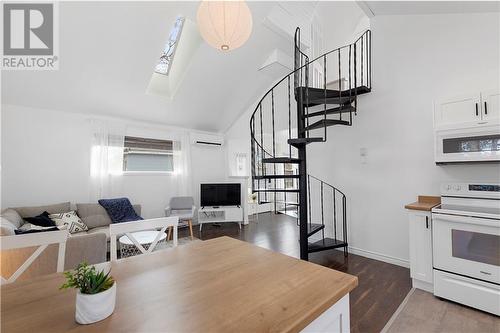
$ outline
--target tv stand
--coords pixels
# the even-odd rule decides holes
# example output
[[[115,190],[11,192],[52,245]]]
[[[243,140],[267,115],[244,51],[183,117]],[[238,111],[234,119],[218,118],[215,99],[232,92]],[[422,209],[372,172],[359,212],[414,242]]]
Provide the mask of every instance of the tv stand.
[[[227,222],[238,223],[240,230],[243,219],[243,209],[239,206],[222,206],[220,207],[203,207],[198,210],[198,222],[200,226],[200,231],[201,233],[203,224],[208,223],[225,223]]]

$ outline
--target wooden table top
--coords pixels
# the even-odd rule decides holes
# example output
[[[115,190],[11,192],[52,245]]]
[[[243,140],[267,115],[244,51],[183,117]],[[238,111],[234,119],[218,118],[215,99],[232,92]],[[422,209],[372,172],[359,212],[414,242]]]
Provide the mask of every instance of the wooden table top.
[[[407,209],[414,210],[427,211],[431,211],[432,208],[440,204],[441,202],[441,198],[437,196],[418,196],[418,201],[410,204],[405,205],[406,210]]]
[[[211,240],[198,242],[137,257],[126,258],[112,264],[112,274],[117,282],[117,297],[115,312],[103,321],[89,325],[78,325],[74,319],[76,290],[58,290],[64,279],[63,274],[51,274],[35,280],[22,281],[1,287],[1,332],[64,332],[70,331],[101,332],[136,331],[149,332],[157,331],[188,332],[298,332],[357,286],[357,277],[277,253],[228,237],[221,237]]]

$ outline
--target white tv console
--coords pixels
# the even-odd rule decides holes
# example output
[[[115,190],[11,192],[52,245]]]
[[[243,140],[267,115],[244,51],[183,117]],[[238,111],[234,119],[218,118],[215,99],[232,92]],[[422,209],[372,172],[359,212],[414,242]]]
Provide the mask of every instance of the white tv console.
[[[238,223],[240,230],[243,219],[243,208],[236,206],[221,206],[219,207],[203,207],[198,210],[198,222],[200,226],[200,232],[202,229],[202,225],[205,223],[224,223],[229,222]]]

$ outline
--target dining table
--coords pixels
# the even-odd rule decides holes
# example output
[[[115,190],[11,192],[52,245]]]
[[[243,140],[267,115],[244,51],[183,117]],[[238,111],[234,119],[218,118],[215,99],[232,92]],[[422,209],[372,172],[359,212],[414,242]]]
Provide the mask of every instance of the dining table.
[[[116,305],[113,314],[104,320],[83,326],[75,322],[75,289],[59,290],[66,279],[61,272],[1,286],[1,333],[28,332],[294,332],[349,331],[349,292],[357,286],[357,277],[282,254],[228,237],[220,237],[204,241],[196,241],[174,248],[163,249],[152,253],[121,259],[110,263],[110,271],[117,284]]]

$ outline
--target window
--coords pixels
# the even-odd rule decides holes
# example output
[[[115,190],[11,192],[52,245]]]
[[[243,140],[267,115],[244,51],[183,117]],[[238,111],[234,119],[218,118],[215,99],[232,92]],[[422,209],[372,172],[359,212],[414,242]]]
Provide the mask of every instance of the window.
[[[181,35],[182,29],[184,22],[184,17],[178,16],[171,31],[161,56],[158,63],[155,68],[155,72],[161,74],[168,75],[173,59],[177,45]]]
[[[144,138],[126,136],[124,141],[123,160],[123,171],[128,172],[174,172],[173,151],[173,141],[169,140],[163,140]]]

